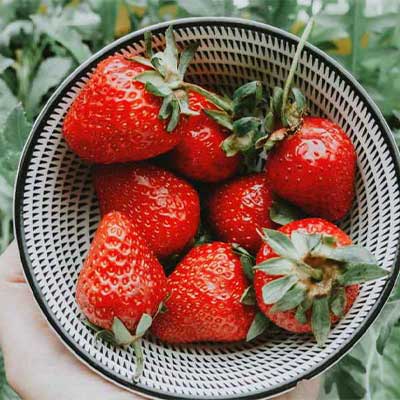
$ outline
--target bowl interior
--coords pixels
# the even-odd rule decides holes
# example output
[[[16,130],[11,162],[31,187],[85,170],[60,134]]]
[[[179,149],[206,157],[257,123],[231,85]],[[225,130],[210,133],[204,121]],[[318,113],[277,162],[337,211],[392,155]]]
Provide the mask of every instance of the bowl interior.
[[[259,398],[284,391],[293,386],[298,380],[318,373],[344,354],[372,321],[388,295],[397,274],[396,262],[400,223],[398,167],[394,147],[379,113],[354,81],[321,53],[308,46],[303,53],[295,82],[307,96],[313,114],[325,116],[340,124],[351,138],[358,152],[358,168],[355,206],[342,226],[355,242],[367,246],[375,255],[383,268],[396,269],[391,278],[363,285],[360,295],[349,313],[332,331],[325,347],[321,349],[309,337],[287,334],[277,329],[252,344],[172,346],[164,344],[150,337],[144,341],[145,371],[136,387],[130,382],[135,368],[133,350],[123,350],[101,342],[94,343],[93,334],[81,321],[82,316],[74,300],[77,277],[99,219],[98,207],[91,181],[89,166],[81,162],[68,148],[61,134],[63,119],[69,106],[99,60],[114,52],[142,53],[143,49],[143,31],[129,35],[96,55],[70,77],[55,94],[37,121],[21,165],[16,193],[16,228],[26,274],[36,298],[50,323],[70,349],[97,371],[115,382],[135,391],[156,397],[207,399],[216,398]],[[187,75],[189,80],[209,87],[229,91],[241,84],[254,79],[261,79],[268,89],[281,84],[287,75],[296,42],[291,36],[262,24],[251,24],[236,20],[219,19],[178,21],[175,26],[178,45],[182,46],[195,39],[201,44]],[[165,24],[154,28],[154,44],[159,48],[163,46]]]

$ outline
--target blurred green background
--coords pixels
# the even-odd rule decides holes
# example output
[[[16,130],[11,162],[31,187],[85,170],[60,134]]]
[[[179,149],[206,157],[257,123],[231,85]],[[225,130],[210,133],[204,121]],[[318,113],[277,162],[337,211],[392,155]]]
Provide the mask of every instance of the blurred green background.
[[[80,0],[65,1],[59,0],[0,0],[0,253],[12,239],[12,191],[19,156],[34,119],[53,90],[72,70],[93,53],[119,36],[157,22],[191,16],[233,16],[265,22],[300,35],[311,13],[316,15],[316,22],[310,41],[342,63],[363,85],[381,109],[400,145],[400,0]],[[392,296],[378,320],[352,352],[324,375],[320,399],[341,399],[400,400],[400,387],[397,382],[400,375],[400,290],[398,289]],[[19,399],[6,382],[0,354],[0,400]]]

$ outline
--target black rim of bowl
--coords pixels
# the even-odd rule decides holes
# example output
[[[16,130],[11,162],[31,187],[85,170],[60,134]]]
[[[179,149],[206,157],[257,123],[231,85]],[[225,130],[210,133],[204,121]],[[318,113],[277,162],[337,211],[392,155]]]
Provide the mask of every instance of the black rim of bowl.
[[[207,25],[240,28],[266,33],[270,33],[293,44],[298,43],[298,38],[292,34],[266,24],[238,18],[220,17],[201,17],[180,19],[156,24],[129,34],[111,43],[93,55],[68,76],[53,94],[41,112],[35,122],[21,156],[15,188],[14,199],[14,229],[17,240],[24,273],[35,298],[41,310],[49,324],[65,345],[82,361],[92,369],[107,379],[119,385],[144,396],[166,399],[187,399],[192,398],[187,396],[179,397],[159,391],[136,386],[112,374],[81,351],[78,347],[63,331],[49,311],[31,274],[31,261],[27,250],[23,226],[23,195],[26,178],[32,152],[37,140],[37,134],[45,124],[54,104],[57,104],[74,83],[83,76],[100,61],[134,41],[142,40],[146,31],[151,31],[155,34],[163,33],[170,24],[180,28],[187,28]],[[310,379],[320,374],[341,359],[360,339],[377,317],[387,300],[395,284],[399,270],[399,252],[400,240],[399,238],[391,276],[386,282],[379,299],[369,312],[363,323],[359,326],[354,335],[335,352],[308,372],[277,386],[238,397],[226,396],[214,398],[219,399],[225,398],[258,399],[283,393],[295,387],[299,381]],[[305,47],[314,56],[327,62],[352,88],[355,92],[364,102],[369,112],[373,115],[381,131],[385,133],[384,138],[395,164],[396,176],[400,186],[400,157],[398,149],[392,134],[380,111],[368,94],[350,73],[345,70],[339,63],[313,45],[307,43]]]

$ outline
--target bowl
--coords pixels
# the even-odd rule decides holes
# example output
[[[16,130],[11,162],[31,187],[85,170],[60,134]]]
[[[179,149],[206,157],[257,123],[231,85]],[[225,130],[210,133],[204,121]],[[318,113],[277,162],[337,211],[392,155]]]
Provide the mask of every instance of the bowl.
[[[232,18],[190,18],[156,25],[130,34],[112,43],[94,55],[71,74],[55,92],[36,121],[24,150],[19,168],[15,196],[15,230],[25,274],[36,300],[48,322],[62,341],[78,358],[107,379],[133,392],[158,399],[257,399],[281,393],[295,387],[298,382],[318,375],[337,361],[350,350],[376,318],[388,297],[398,275],[400,218],[399,153],[389,129],[377,107],[357,81],[336,62],[321,51],[307,43],[303,51],[295,81],[307,97],[313,114],[328,117],[343,127],[355,145],[358,157],[355,204],[341,226],[355,242],[367,247],[375,255],[381,267],[393,271],[388,278],[363,285],[359,297],[348,314],[333,329],[325,346],[320,349],[310,336],[294,335],[275,329],[253,343],[177,345],[167,345],[150,336],[144,341],[145,371],[137,385],[131,382],[135,367],[133,350],[114,347],[101,341],[95,343],[93,332],[85,326],[74,298],[77,277],[99,219],[99,210],[91,180],[90,167],[69,150],[61,134],[63,119],[70,105],[98,63],[111,54],[128,52],[144,53],[143,35],[147,31],[152,31],[154,47],[161,49],[164,43],[164,32],[168,25],[173,23],[179,47],[196,40],[201,44],[187,75],[188,80],[208,87],[229,91],[250,80],[259,79],[270,89],[282,84],[287,75],[298,40],[295,36],[264,24]]]

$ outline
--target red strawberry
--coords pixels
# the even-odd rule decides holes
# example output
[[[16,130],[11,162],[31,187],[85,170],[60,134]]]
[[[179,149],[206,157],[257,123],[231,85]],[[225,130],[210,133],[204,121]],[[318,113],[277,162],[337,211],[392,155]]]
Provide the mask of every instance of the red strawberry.
[[[337,220],[345,216],[351,207],[354,194],[356,162],[356,155],[354,147],[350,140],[340,127],[327,119],[314,117],[306,117],[300,129],[294,135],[289,136],[277,145],[269,155],[265,167],[268,182],[274,193],[296,205],[309,214],[322,217],[331,220]]]
[[[280,327],[289,331],[300,333],[313,332],[319,344],[323,344],[329,333],[331,324],[337,322],[351,307],[359,292],[359,283],[383,277],[387,272],[378,267],[374,258],[366,249],[356,245],[351,245],[351,239],[336,226],[325,220],[317,218],[310,218],[292,222],[282,227],[277,231],[264,229],[266,244],[259,250],[254,281],[255,294],[260,308],[267,317]]]
[[[65,118],[63,129],[64,136],[72,150],[78,154],[84,160],[97,163],[112,163],[146,159],[168,151],[179,142],[185,122],[181,122],[172,134],[166,131],[167,122],[158,118],[161,102],[160,98],[146,91],[144,84],[133,80],[136,76],[150,68],[121,55],[115,55],[109,57],[100,63],[91,77],[72,104]]]
[[[143,368],[143,357],[140,345],[140,339],[152,323],[152,317],[159,311],[162,300],[166,297],[167,280],[163,268],[148,248],[144,240],[138,235],[136,227],[125,216],[117,211],[104,216],[97,230],[87,257],[79,276],[76,291],[76,300],[82,311],[88,319],[90,326],[99,331],[98,335],[116,345],[134,345],[137,365],[134,379],[139,378]]]
[[[79,276],[76,292],[76,299],[82,311],[93,324],[106,329],[111,329],[114,318],[119,318],[129,331],[134,331],[143,313],[154,315],[160,303],[166,295],[166,278],[162,266],[147,247],[145,242],[139,235],[135,226],[122,214],[118,212],[112,212],[103,217],[97,230],[88,255]]]
[[[93,175],[102,215],[112,211],[119,211],[125,213],[133,223],[137,226],[150,249],[159,257],[163,258],[181,251],[194,237],[199,224],[200,210],[198,194],[188,183],[165,170],[149,164],[143,163],[139,164],[122,164],[106,166],[96,166]]]
[[[217,182],[233,176],[237,171],[239,167],[240,159],[239,155],[228,157],[222,149],[220,144],[228,137],[228,131],[222,127],[202,111],[207,108],[214,109],[215,107],[202,96],[197,93],[193,92],[189,94],[190,104],[192,109],[201,113],[197,116],[190,117],[184,131],[182,139],[169,155],[169,161],[173,168],[181,174],[189,178],[205,182]]]
[[[209,201],[209,217],[211,225],[220,239],[230,243],[237,243],[249,250],[255,252],[259,249],[262,243],[262,239],[256,231],[263,227],[273,227],[274,225],[269,216],[269,210],[272,204],[272,199],[268,184],[264,174],[259,173],[233,180],[222,185],[215,190],[212,194]]]
[[[248,331],[255,315],[255,308],[241,303],[241,297],[248,285],[239,257],[232,250],[231,246],[225,243],[216,242],[208,244],[204,244],[194,248],[188,253],[168,279],[168,287],[170,295],[166,302],[166,312],[159,315],[152,327],[152,332],[162,340],[171,343],[184,343],[204,341],[230,342],[245,339]]]

